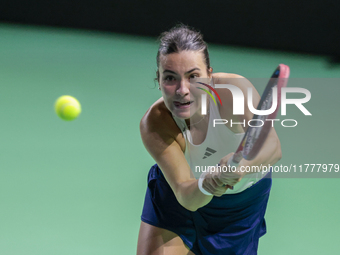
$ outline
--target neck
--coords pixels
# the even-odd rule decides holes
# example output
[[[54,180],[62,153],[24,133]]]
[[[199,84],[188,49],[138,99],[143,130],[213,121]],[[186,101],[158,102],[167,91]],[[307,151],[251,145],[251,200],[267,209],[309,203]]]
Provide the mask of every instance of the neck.
[[[188,119],[185,120],[186,124],[189,129],[189,130],[196,129],[204,130],[208,125],[209,120],[210,116],[210,110],[209,103],[207,109],[207,114],[205,115],[203,115],[199,113],[194,114],[193,116]]]

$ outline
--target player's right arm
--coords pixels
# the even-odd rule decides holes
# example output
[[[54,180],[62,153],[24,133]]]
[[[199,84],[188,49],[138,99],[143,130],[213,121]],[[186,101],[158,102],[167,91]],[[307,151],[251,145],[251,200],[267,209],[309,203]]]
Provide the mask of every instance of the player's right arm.
[[[142,140],[146,149],[154,159],[162,171],[167,181],[174,193],[179,203],[185,208],[191,211],[195,211],[199,208],[202,207],[210,202],[213,196],[204,195],[198,188],[198,182],[195,178],[191,176],[191,172],[190,167],[184,155],[185,143],[184,137],[174,121],[170,113],[160,98],[150,109],[149,109],[140,122],[140,129]],[[221,195],[226,191],[221,191]]]

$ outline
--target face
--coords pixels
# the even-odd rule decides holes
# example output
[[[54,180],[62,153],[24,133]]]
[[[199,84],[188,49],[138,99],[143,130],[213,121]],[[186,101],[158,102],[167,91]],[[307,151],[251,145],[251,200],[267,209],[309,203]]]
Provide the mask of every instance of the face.
[[[165,104],[172,114],[179,118],[186,119],[190,118],[195,114],[200,114],[201,96],[202,92],[200,89],[190,88],[190,79],[197,78],[211,78],[211,73],[208,73],[206,64],[205,64],[203,52],[198,51],[182,51],[179,53],[174,53],[163,56],[160,57],[159,74],[159,83]]]

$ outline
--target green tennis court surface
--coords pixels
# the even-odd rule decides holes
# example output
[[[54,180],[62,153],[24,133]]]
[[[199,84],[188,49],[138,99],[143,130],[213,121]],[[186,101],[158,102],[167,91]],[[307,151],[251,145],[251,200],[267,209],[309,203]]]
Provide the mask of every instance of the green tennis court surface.
[[[135,254],[141,213],[144,198],[148,170],[154,162],[142,145],[139,133],[139,121],[150,105],[161,95],[153,81],[155,76],[157,45],[156,39],[84,31],[0,25],[0,113],[1,121],[0,178],[0,255],[84,255]],[[340,203],[339,199],[340,187],[338,178],[273,179],[273,187],[266,215],[268,233],[260,240],[259,255],[337,254],[340,249],[338,237]],[[290,118],[299,119],[299,126],[289,129],[277,126],[283,152],[282,164],[328,163],[340,164],[338,145],[340,141],[338,133],[340,84],[328,85],[313,83],[309,87],[303,86],[311,91],[312,99],[306,106],[314,116],[307,117],[292,107]],[[288,64],[291,69],[291,78],[340,78],[340,66],[330,67],[323,57],[224,46],[210,45],[211,63],[215,72],[226,72],[237,73],[250,78],[268,78],[279,63]],[[66,122],[59,119],[54,112],[53,105],[56,98],[65,94],[73,95],[81,102],[83,111],[78,119],[72,122]]]

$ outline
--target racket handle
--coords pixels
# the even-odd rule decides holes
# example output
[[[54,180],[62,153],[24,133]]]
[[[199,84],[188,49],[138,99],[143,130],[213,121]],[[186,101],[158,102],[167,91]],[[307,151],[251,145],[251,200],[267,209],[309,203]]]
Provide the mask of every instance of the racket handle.
[[[233,167],[233,166],[237,167],[238,166],[240,162],[243,157],[242,156],[242,152],[236,152],[228,161],[228,163],[227,161],[228,166]]]
[[[228,166],[233,167],[237,167],[239,164],[239,162],[236,162],[232,159],[235,157],[231,157],[228,161],[227,164]]]
[[[239,162],[236,162],[232,159],[234,159],[234,156],[230,158],[227,163],[228,167],[232,168],[233,166],[237,167],[239,164]],[[223,184],[225,185],[223,186],[229,186],[227,187],[233,190],[235,188],[232,186]]]

